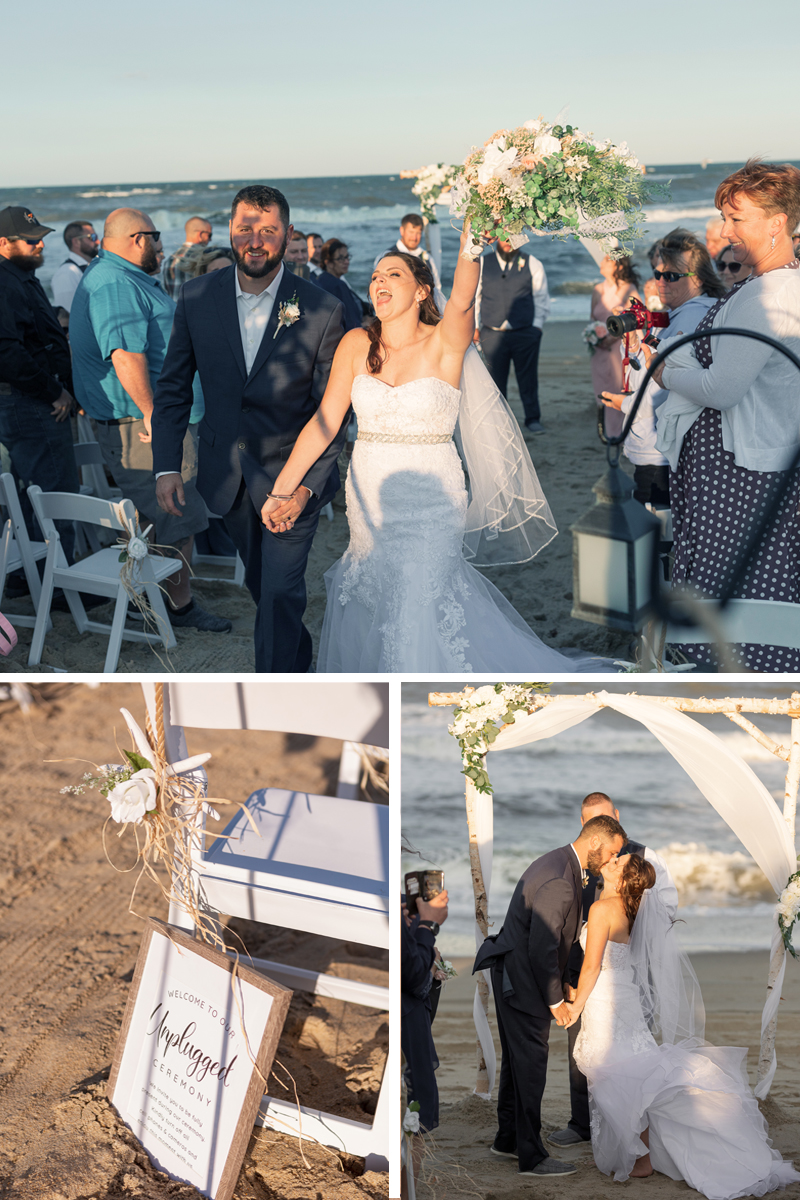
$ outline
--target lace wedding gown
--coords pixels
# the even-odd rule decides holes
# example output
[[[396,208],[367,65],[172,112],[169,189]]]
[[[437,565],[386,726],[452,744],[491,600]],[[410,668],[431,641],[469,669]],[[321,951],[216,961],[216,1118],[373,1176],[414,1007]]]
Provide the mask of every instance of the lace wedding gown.
[[[345,485],[350,541],[346,554],[326,573],[327,603],[317,667],[320,672],[406,671],[569,671],[602,669],[603,660],[574,660],[544,645],[503,595],[461,556],[468,499],[461,461],[452,439],[462,393],[443,380],[429,376],[392,387],[374,376],[363,374],[355,377],[351,397],[360,427]]]
[[[746,1048],[713,1047],[695,1039],[672,1045],[657,1045],[645,1022],[630,960],[628,944],[607,943],[600,974],[583,1010],[581,1028],[574,1048],[575,1061],[588,1080],[592,1148],[597,1168],[621,1182],[627,1179],[636,1159],[648,1151],[638,1135],[649,1126],[649,1152],[654,1170],[686,1183],[713,1200],[726,1200],[749,1195],[759,1196],[800,1180],[800,1174],[770,1146],[767,1126],[746,1077]],[[585,950],[586,926],[580,940]]]

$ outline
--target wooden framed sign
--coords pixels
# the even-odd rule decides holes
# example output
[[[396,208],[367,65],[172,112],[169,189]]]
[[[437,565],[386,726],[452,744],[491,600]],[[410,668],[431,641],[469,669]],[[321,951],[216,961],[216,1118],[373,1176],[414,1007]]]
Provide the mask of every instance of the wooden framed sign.
[[[110,1075],[108,1097],[125,1123],[130,1127],[157,1168],[215,1200],[231,1199],[287,1014],[292,992],[240,963],[234,979],[234,960],[175,927],[150,917],[142,943]]]

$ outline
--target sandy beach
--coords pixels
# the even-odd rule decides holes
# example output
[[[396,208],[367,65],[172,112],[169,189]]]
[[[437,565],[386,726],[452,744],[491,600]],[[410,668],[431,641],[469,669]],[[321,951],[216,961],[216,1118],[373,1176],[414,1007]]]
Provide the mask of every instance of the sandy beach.
[[[157,1172],[106,1099],[106,1083],[141,939],[143,921],[128,911],[135,875],[117,873],[106,859],[101,836],[109,805],[97,791],[65,797],[59,789],[77,782],[89,767],[71,756],[99,763],[120,759],[114,744],[130,745],[119,707],[125,706],[144,724],[142,689],[134,683],[108,683],[94,689],[52,680],[36,687],[38,703],[26,716],[12,700],[0,700],[0,767],[4,776],[0,810],[6,845],[2,867],[0,958],[0,1196],[22,1200],[81,1200],[124,1197],[197,1199],[200,1193]],[[388,1046],[388,1013],[296,993],[275,1058],[294,1076],[301,1103],[367,1122],[374,1110]],[[209,795],[242,801],[258,786],[274,785],[332,794],[342,744],[331,739],[256,732],[189,731],[189,753],[210,752]],[[258,1128],[251,1139],[235,1194],[238,1200],[377,1200],[388,1196],[388,1174],[365,1172],[363,1162],[305,1142],[306,1167],[297,1139]],[[238,920],[231,923],[252,954],[385,986],[388,979],[388,953],[363,946]],[[143,879],[136,896],[136,912],[166,919],[168,909],[155,884]],[[130,829],[122,842],[109,829],[108,853],[119,867],[132,867]],[[235,813],[234,806],[215,800],[224,824]],[[274,1078],[269,1090],[287,1096]]]
[[[495,1157],[488,1150],[496,1131],[495,1106],[471,1094],[475,1081],[475,1038],[472,1014],[474,981],[470,975],[472,960],[454,960],[459,976],[446,984],[432,1030],[441,1065],[437,1074],[441,1101],[440,1127],[435,1131],[418,1196],[447,1200],[458,1197],[479,1197],[483,1200],[525,1200],[534,1193],[548,1198],[593,1196],[599,1200],[613,1200],[623,1187],[627,1194],[660,1200],[697,1195],[684,1184],[660,1175],[619,1185],[595,1168],[589,1145],[554,1152],[556,1157],[576,1162],[578,1173],[559,1182],[520,1180],[514,1160]],[[748,1067],[751,1084],[755,1082],[760,1032],[760,1017],[765,995],[768,952],[700,954],[692,958],[702,989],[707,1014],[706,1038],[715,1045],[749,1046]],[[800,1066],[800,965],[790,958],[782,994],[777,1039],[778,1066],[770,1095],[760,1108],[768,1122],[774,1147],[800,1167],[800,1100],[797,1083]],[[543,1103],[543,1130],[563,1128],[570,1118],[566,1034],[552,1026],[546,1091]],[[492,1004],[489,1014],[499,1061],[500,1048]],[[780,1193],[787,1197],[800,1197],[800,1183]]]
[[[530,564],[491,569],[484,573],[500,588],[538,635],[551,646],[579,648],[582,652],[628,659],[629,636],[571,618],[572,584],[572,538],[568,528],[595,500],[590,488],[605,471],[605,453],[596,433],[596,409],[592,393],[588,352],[580,339],[581,321],[548,323],[544,333],[540,363],[540,394],[546,435],[525,437],[560,533]],[[147,645],[124,641],[118,668],[119,673],[162,672],[166,669],[184,672],[253,671],[252,632],[255,608],[247,591],[223,582],[197,580],[192,587],[200,603],[211,612],[231,618],[234,624],[230,636],[177,630],[177,647],[161,663]],[[41,667],[27,668],[32,630],[20,627],[18,647],[2,663],[2,669],[16,672],[33,670],[102,671],[107,645],[104,636],[90,633],[78,635],[69,613],[53,612],[53,631],[47,636]],[[334,522],[322,518],[313,546],[306,576],[309,598],[306,620],[317,648],[325,604],[324,572],[342,555],[348,543],[343,487],[334,501]],[[513,374],[508,396],[518,420],[523,418]],[[29,602],[7,601],[3,609],[32,612]],[[93,611],[92,619],[111,621],[111,604]],[[339,468],[343,476],[347,461],[343,456]],[[209,575],[209,568],[200,567],[197,575]]]

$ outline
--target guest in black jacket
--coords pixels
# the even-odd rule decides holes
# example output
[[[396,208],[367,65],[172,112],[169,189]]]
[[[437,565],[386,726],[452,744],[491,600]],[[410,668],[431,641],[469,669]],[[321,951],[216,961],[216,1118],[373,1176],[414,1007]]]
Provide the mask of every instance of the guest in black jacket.
[[[401,1046],[405,1061],[405,1075],[408,1103],[418,1102],[421,1129],[432,1130],[438,1126],[438,1090],[434,1073],[439,1065],[431,1030],[432,1016],[431,993],[436,952],[435,939],[440,925],[446,920],[448,913],[448,894],[444,890],[431,901],[417,900],[418,915],[409,918],[404,906],[403,913],[401,949]]]
[[[344,310],[345,331],[361,328],[364,315],[364,304],[343,278],[349,269],[350,257],[348,246],[338,239],[333,238],[324,243],[320,252],[322,271],[312,276],[312,282],[328,292],[342,303]]]

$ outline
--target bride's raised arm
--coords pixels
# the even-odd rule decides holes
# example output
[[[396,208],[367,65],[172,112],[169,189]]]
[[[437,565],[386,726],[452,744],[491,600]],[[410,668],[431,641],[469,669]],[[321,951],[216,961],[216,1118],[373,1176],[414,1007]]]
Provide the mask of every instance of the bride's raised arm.
[[[302,430],[288,459],[274,483],[272,492],[261,509],[262,522],[273,532],[278,531],[289,522],[293,523],[302,511],[311,493],[301,484],[309,470],[325,451],[340,429],[351,404],[351,394],[357,361],[364,359],[366,336],[363,330],[352,330],[344,336],[336,349],[325,393],[317,411]]]
[[[583,964],[580,975],[575,999],[568,1004],[571,1015],[566,1027],[570,1026],[578,1020],[599,976],[604,952],[610,933],[610,919],[604,904],[594,904],[589,908],[587,938]]]
[[[480,260],[472,260],[464,257],[463,253],[466,246],[473,242],[466,222],[461,237],[459,252],[452,289],[438,330],[444,356],[457,355],[462,357],[472,342],[475,329],[475,301],[480,275]]]

